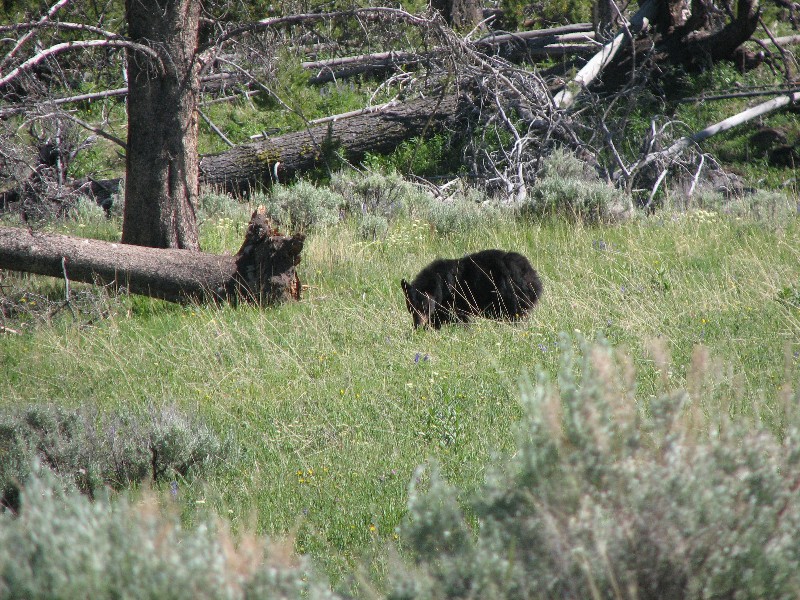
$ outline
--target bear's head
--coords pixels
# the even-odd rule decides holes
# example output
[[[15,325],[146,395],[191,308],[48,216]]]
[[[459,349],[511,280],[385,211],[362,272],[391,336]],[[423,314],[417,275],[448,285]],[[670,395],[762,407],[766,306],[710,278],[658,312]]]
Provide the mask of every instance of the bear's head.
[[[435,309],[435,302],[430,295],[415,288],[404,279],[402,279],[401,284],[405,297],[407,309],[412,314],[414,328],[424,327],[432,323],[432,319]]]

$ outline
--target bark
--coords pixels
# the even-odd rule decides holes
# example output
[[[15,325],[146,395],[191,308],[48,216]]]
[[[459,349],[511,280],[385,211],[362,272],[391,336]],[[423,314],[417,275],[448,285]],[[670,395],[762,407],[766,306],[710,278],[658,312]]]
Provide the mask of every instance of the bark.
[[[440,98],[427,98],[388,108],[380,112],[365,114],[310,127],[305,130],[238,146],[219,154],[204,157],[200,163],[201,177],[204,183],[217,186],[234,193],[246,192],[255,186],[287,181],[298,172],[325,165],[331,152],[337,147],[347,161],[360,161],[367,152],[389,152],[401,142],[412,138],[429,136],[457,123],[459,116],[459,97],[445,96]]]
[[[483,17],[480,3],[476,0],[431,0],[431,6],[440,13],[448,24],[455,29],[460,30],[471,29],[479,24]]]
[[[174,302],[205,301],[254,301],[264,306],[299,299],[301,287],[295,268],[299,263],[304,241],[304,235],[282,236],[270,227],[262,210],[254,212],[241,250],[235,256],[207,254],[180,249],[165,249],[135,246],[33,231],[20,228],[0,227],[0,268],[63,278],[65,271],[69,280],[123,286],[131,292]]]
[[[684,64],[690,67],[704,67],[710,62],[733,59],[737,48],[750,39],[758,25],[760,9],[758,0],[738,0],[734,18],[719,30],[712,30],[712,23],[704,3],[699,0],[692,0],[691,10],[687,16],[685,3],[678,2],[659,27],[663,35],[663,40],[657,44],[654,62],[667,61]],[[681,18],[677,19],[678,9],[682,9]]]
[[[122,237],[122,243],[154,247],[199,250],[195,208],[198,191],[198,162],[197,147],[198,125],[196,109],[199,91],[199,68],[197,59],[198,29],[201,7],[201,0],[126,0],[126,14],[130,38],[139,43],[152,45],[164,54],[162,69],[155,69],[152,63],[130,51],[127,56],[128,94],[128,136],[126,158],[126,199]]]

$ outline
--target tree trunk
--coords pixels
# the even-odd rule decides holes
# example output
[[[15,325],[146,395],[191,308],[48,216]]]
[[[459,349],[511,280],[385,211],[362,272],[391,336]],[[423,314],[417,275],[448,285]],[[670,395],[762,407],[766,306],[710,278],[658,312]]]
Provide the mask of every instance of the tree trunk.
[[[368,152],[388,152],[403,141],[416,137],[426,137],[443,130],[447,126],[456,124],[459,114],[459,99],[454,95],[438,98],[428,98],[392,107],[378,113],[368,113],[311,127],[301,131],[238,146],[219,154],[204,157],[200,163],[201,176],[204,183],[218,186],[235,193],[246,192],[254,186],[286,181],[300,171],[324,165],[331,151],[337,146],[348,161],[358,161]]]
[[[0,268],[51,276],[89,283],[114,284],[127,288],[130,292],[175,302],[204,301],[218,301],[237,302],[241,299],[268,305],[299,298],[301,287],[295,268],[299,261],[304,242],[304,235],[281,236],[266,222],[264,210],[253,213],[241,250],[235,256],[207,254],[180,249],[165,249],[134,246],[32,231],[20,228],[0,227]]]
[[[431,0],[431,6],[441,14],[449,26],[457,30],[468,30],[473,28],[479,24],[483,17],[481,3],[476,0]]]
[[[201,0],[126,0],[126,14],[130,38],[135,42],[154,46],[162,55],[161,69],[145,61],[141,55],[127,50],[128,104],[128,136],[126,158],[126,199],[122,237],[122,243],[151,247],[199,250],[198,233],[195,212],[198,189],[197,119],[196,108],[199,90],[197,51]]]
[[[733,59],[735,50],[750,38],[757,27],[760,13],[759,0],[738,0],[735,17],[723,27],[716,31],[711,30],[711,20],[705,5],[701,0],[692,0],[691,11],[687,14],[685,0],[672,0],[666,22],[662,21],[659,28],[664,35],[663,41],[656,46],[655,62],[666,60],[676,63],[682,63],[692,67],[703,67],[718,60]],[[681,19],[676,18],[676,14],[681,14]]]

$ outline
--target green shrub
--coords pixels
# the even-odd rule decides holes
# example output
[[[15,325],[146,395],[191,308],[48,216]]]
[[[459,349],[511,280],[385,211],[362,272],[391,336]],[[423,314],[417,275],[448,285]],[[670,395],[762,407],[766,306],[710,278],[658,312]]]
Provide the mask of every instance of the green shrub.
[[[369,169],[379,171],[394,171],[405,174],[411,173],[425,177],[435,176],[444,173],[457,171],[461,167],[458,153],[452,148],[450,136],[438,134],[427,138],[415,138],[401,142],[392,153],[382,155],[370,154],[365,158],[364,163]]]
[[[390,222],[401,216],[408,216],[414,207],[426,205],[430,200],[430,196],[418,186],[406,180],[396,171],[387,172],[369,171],[362,173],[354,171],[341,171],[332,176],[330,187],[344,198],[344,209],[346,215],[357,219],[365,215],[382,216]]]
[[[530,190],[528,197],[519,208],[523,216],[549,217],[558,216],[589,222],[612,222],[629,217],[632,213],[632,200],[620,190],[602,181],[586,164],[567,152],[556,149],[545,161],[540,177]]]
[[[704,395],[710,391],[702,381],[703,352],[698,352],[692,366],[695,392],[666,392],[644,406],[635,400],[630,365],[605,346],[584,346],[582,356],[575,355],[566,339],[557,385],[545,381],[523,387],[524,416],[519,428],[517,449],[511,459],[490,470],[485,487],[469,505],[479,525],[472,533],[458,504],[456,491],[432,469],[429,476],[418,472],[410,490],[409,513],[400,538],[407,542],[416,562],[392,578],[390,598],[711,598],[792,598],[800,594],[800,547],[795,543],[800,526],[800,499],[795,490],[800,477],[800,419],[797,411],[798,393],[787,404],[785,435],[778,437],[763,426],[733,421],[724,414],[705,415]]]
[[[365,214],[359,220],[359,235],[363,240],[374,241],[385,239],[389,228],[389,222],[385,216]]]
[[[92,503],[84,496],[64,489],[56,477],[46,469],[37,467],[23,490],[19,515],[0,514],[0,599],[147,598],[195,599],[200,598],[258,599],[263,598],[335,598],[325,580],[312,575],[306,559],[295,556],[284,546],[250,535],[234,539],[225,524],[218,520],[205,519],[191,529],[184,528],[174,510],[161,506],[151,497],[133,505],[124,498],[112,503],[102,498]]]
[[[500,5],[503,11],[504,25],[511,29],[522,29],[525,21],[532,19],[535,23],[535,27],[542,28],[550,26],[584,22],[592,20],[592,3],[585,0],[540,0],[536,2],[513,0],[501,0]]]
[[[435,229],[437,233],[445,235],[468,231],[472,229],[479,229],[487,223],[500,217],[500,210],[490,205],[483,205],[462,196],[457,196],[447,201],[432,201],[424,217]]]
[[[276,185],[272,187],[269,195],[265,197],[259,196],[254,197],[254,203],[259,204],[264,204],[271,219],[288,230],[303,232],[316,228],[322,228],[336,224],[340,218],[340,213],[344,200],[341,195],[325,187],[317,187],[308,181],[302,180],[293,185]]]
[[[20,485],[28,479],[32,463],[39,461],[59,475],[67,486],[92,496],[106,485],[118,490],[151,479],[159,482],[172,477],[185,477],[218,461],[226,452],[224,444],[202,424],[187,417],[171,407],[151,410],[149,415],[116,414],[102,415],[91,409],[70,410],[54,405],[35,405],[24,408],[0,410],[0,489],[5,503],[15,509]]]
[[[67,215],[68,217],[81,223],[88,224],[100,222],[101,224],[107,220],[107,216],[102,207],[93,200],[85,196],[79,196],[72,204],[68,210]]]
[[[666,208],[684,212],[693,211],[711,211],[770,225],[783,225],[787,220],[796,216],[800,211],[797,200],[790,195],[779,191],[759,190],[753,193],[746,193],[735,195],[727,195],[703,185],[690,197],[686,195],[678,196],[665,205]]]
[[[92,199],[84,196],[78,196],[66,212],[65,216],[67,220],[73,222],[69,224],[69,232],[75,231],[75,225],[79,236],[117,242],[120,236],[120,219],[110,217],[116,217],[117,213],[113,208],[113,203],[111,212],[108,216],[103,208]],[[66,221],[59,224],[67,226]]]
[[[198,221],[205,221],[211,219],[228,219],[248,222],[252,211],[250,204],[241,202],[229,194],[216,192],[208,190],[204,190],[199,196],[197,215]]]

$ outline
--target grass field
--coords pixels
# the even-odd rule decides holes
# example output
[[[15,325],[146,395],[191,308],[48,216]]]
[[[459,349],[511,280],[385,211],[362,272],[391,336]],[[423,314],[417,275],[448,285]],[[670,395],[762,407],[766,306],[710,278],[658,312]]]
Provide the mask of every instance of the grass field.
[[[521,416],[519,382],[556,376],[563,345],[604,338],[635,366],[635,400],[643,405],[666,388],[695,389],[702,411],[764,421],[780,433],[783,390],[800,377],[800,220],[735,217],[707,211],[663,212],[616,226],[589,226],[557,220],[540,223],[501,218],[463,232],[440,237],[425,223],[406,219],[393,224],[383,242],[364,242],[348,223],[310,234],[298,272],[307,289],[301,302],[266,310],[249,307],[178,306],[135,297],[104,300],[111,315],[101,320],[73,319],[66,311],[50,323],[34,319],[13,324],[24,333],[0,338],[0,388],[5,406],[52,402],[65,406],[97,405],[103,410],[138,409],[171,404],[198,415],[237,448],[225,464],[204,481],[178,481],[178,495],[187,521],[207,510],[230,519],[234,526],[294,537],[296,550],[319,560],[335,582],[365,560],[380,578],[381,560],[366,559],[397,537],[396,529],[406,510],[407,489],[415,467],[434,457],[447,479],[467,495],[478,489],[491,456],[513,450],[513,427]],[[452,257],[493,246],[526,253],[542,277],[546,294],[527,320],[513,324],[484,321],[432,331],[413,331],[399,285],[435,257]],[[209,215],[203,223],[203,245],[212,251],[236,251],[248,215]],[[60,295],[64,283],[8,274],[4,286]]]

